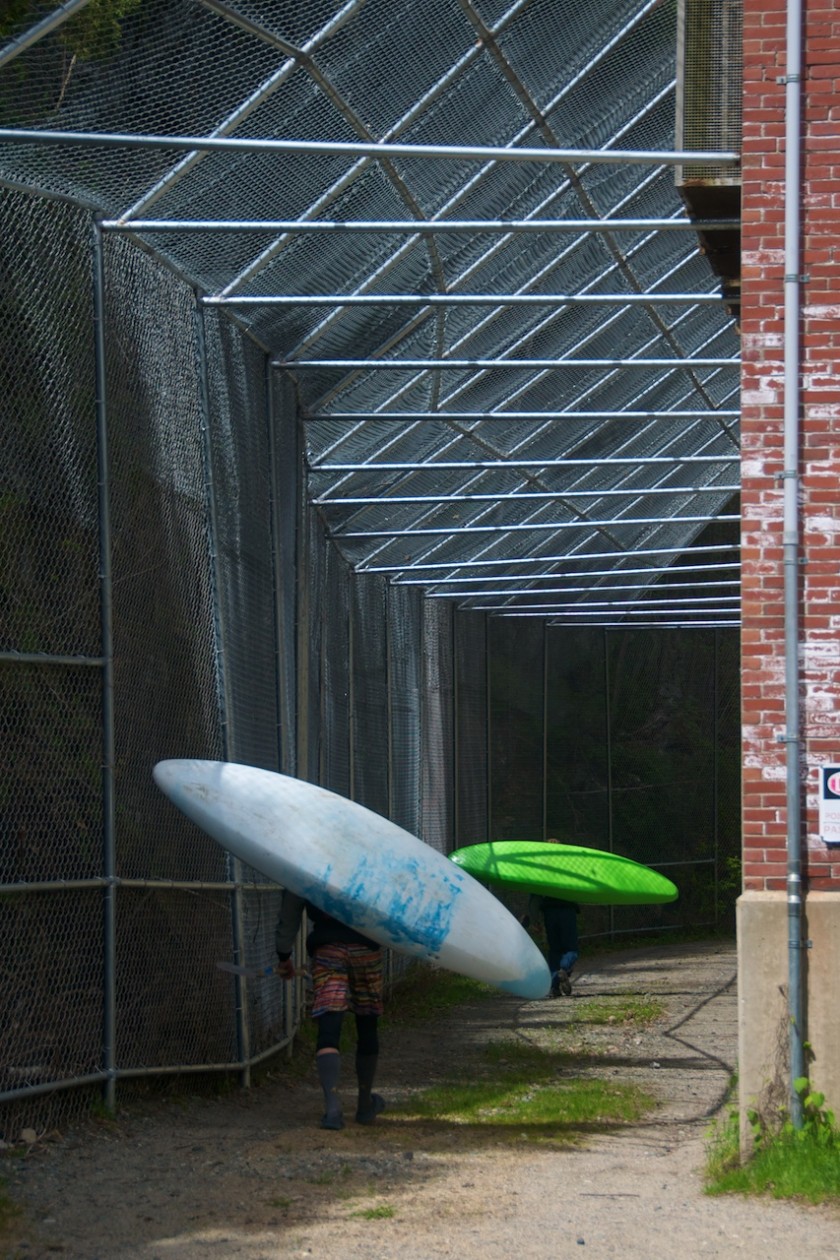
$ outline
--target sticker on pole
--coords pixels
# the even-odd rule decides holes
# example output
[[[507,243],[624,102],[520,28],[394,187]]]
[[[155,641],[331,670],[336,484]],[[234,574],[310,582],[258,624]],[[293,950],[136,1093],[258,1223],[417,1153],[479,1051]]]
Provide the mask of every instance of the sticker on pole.
[[[840,766],[820,766],[819,821],[819,838],[825,845],[840,845]]]

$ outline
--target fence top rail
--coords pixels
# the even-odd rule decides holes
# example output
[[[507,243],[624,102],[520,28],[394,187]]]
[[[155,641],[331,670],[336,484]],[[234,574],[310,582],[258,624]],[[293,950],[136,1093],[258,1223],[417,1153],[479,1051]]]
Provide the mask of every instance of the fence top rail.
[[[349,142],[258,137],[219,137],[0,128],[0,142],[48,145],[79,145],[88,147],[149,148],[195,151],[226,150],[237,152],[274,152],[286,154],[314,154],[382,159],[413,158],[489,162],[643,165],[740,165],[740,154],[733,150],[709,151],[606,149],[566,149],[546,147],[445,145]]]

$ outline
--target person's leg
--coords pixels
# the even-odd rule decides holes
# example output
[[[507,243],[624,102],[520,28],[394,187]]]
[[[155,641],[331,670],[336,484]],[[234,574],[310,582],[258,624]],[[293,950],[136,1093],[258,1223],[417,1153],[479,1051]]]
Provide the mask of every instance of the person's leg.
[[[317,1017],[316,1069],[324,1097],[325,1111],[320,1123],[322,1128],[337,1130],[343,1128],[343,1120],[341,1104],[337,1091],[341,1069],[340,1038],[343,1014],[339,1012],[327,1012]]]
[[[543,911],[543,920],[547,950],[547,961],[550,972],[555,975],[561,964],[561,959],[564,952],[563,919],[557,908],[548,904]]]
[[[544,907],[543,917],[547,948],[547,961],[551,977],[551,996],[557,997],[562,990],[561,985],[560,971],[564,948],[562,932],[562,918],[557,913],[555,908],[549,904]]]
[[[551,996],[570,995],[572,990],[570,973],[578,957],[578,947],[576,912],[574,907],[559,900],[555,903],[547,901],[543,910],[547,944],[548,965],[552,976]]]
[[[571,972],[579,956],[576,949],[565,949],[560,958],[558,968],[552,980],[552,993],[561,994],[568,997],[572,993]]]
[[[316,1069],[325,1099],[325,1110],[320,1122],[322,1129],[340,1129],[344,1126],[340,1099],[337,1091],[341,1071],[340,1038],[344,1011],[348,1010],[349,992],[348,968],[345,946],[328,945],[317,948],[312,958],[313,997],[312,1014],[317,1026]]]
[[[373,1088],[379,1054],[378,1027],[378,1015],[356,1015],[357,1039],[356,1070],[358,1089],[356,1119],[358,1123],[371,1124],[386,1105],[380,1094],[373,1093]]]
[[[356,1069],[358,1088],[356,1119],[358,1123],[371,1124],[385,1107],[384,1099],[372,1090],[377,1067],[379,1050],[378,1029],[378,1018],[383,1008],[383,974],[381,949],[371,950],[364,946],[353,946],[350,951],[349,972],[350,994],[350,1007],[356,1016],[357,1040]]]

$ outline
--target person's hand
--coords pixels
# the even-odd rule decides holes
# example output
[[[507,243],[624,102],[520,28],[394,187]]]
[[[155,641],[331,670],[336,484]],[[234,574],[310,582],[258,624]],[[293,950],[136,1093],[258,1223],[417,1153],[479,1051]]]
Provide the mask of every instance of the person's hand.
[[[526,913],[521,916],[520,921],[521,926],[527,930],[530,926],[530,916]]]
[[[287,980],[291,980],[295,978],[296,972],[295,966],[293,961],[291,958],[278,961],[276,973],[281,979]]]

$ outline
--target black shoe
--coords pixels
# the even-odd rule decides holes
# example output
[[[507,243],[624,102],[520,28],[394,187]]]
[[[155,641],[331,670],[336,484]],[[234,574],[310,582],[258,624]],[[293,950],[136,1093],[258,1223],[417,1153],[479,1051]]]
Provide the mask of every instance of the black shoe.
[[[344,1123],[342,1114],[340,1110],[332,1113],[327,1113],[322,1116],[320,1123],[321,1129],[334,1130],[340,1130],[344,1128]]]
[[[360,1124],[369,1125],[374,1123],[377,1115],[384,1111],[386,1106],[384,1099],[378,1094],[372,1092],[370,1102],[367,1106],[358,1108],[356,1114],[356,1122]]]
[[[550,995],[552,998],[556,998],[560,996],[560,984],[558,975],[554,975],[551,982]]]

